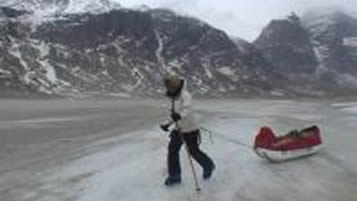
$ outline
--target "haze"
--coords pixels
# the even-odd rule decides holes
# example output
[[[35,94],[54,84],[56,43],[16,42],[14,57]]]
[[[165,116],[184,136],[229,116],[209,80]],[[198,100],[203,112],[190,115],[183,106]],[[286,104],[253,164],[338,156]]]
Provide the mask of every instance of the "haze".
[[[264,26],[272,19],[285,17],[293,11],[301,15],[307,10],[316,9],[320,9],[323,7],[335,7],[352,9],[357,8],[357,1],[353,0],[266,0],[268,1],[260,0],[219,0],[221,1],[213,0],[116,0],[124,6],[127,7],[137,7],[144,4],[154,8],[169,8],[174,10],[177,12],[197,17],[220,29],[225,30],[230,35],[240,37],[249,41],[255,40]]]

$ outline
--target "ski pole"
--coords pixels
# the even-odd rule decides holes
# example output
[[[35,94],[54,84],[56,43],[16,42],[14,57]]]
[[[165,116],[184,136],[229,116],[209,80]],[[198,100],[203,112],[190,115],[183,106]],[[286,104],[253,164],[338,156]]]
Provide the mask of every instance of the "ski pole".
[[[197,176],[194,165],[193,163],[191,154],[190,154],[188,146],[184,139],[183,135],[182,134],[179,129],[177,121],[174,121],[176,129],[177,130],[182,142],[184,143],[185,148],[187,155],[191,168],[195,184],[195,189],[197,192],[201,191],[201,189],[198,182]],[[174,99],[172,99],[172,112],[175,112],[174,101]]]
[[[197,192],[201,191],[201,189],[198,182],[197,176],[193,162],[191,154],[190,154],[188,146],[184,139],[183,134],[179,131],[178,130],[181,139],[184,144],[187,155],[191,168],[195,184],[195,188]],[[175,121],[176,129],[178,129],[177,125],[177,121],[176,123]]]
[[[187,145],[186,146],[185,145],[187,154],[191,167],[195,183],[195,187],[197,192],[201,191],[201,189],[198,182],[197,176],[193,163],[192,158],[189,153],[189,151]]]

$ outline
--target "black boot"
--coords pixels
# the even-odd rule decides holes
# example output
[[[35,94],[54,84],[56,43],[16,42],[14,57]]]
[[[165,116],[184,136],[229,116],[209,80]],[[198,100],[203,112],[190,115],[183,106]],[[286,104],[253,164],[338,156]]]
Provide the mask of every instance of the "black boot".
[[[173,186],[177,184],[180,184],[181,182],[181,177],[171,177],[169,176],[165,181],[165,185],[168,186]]]
[[[204,170],[203,174],[203,178],[206,180],[210,179],[214,170],[215,170],[215,165],[212,165],[214,166],[210,166],[212,167],[206,170]]]

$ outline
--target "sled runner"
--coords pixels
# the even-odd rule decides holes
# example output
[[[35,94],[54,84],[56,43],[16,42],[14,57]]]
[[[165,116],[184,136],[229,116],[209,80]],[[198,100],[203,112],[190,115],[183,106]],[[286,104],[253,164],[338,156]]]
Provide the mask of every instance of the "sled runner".
[[[304,129],[300,131],[294,130],[283,136],[276,136],[270,127],[262,127],[256,137],[254,146],[254,150],[258,156],[271,162],[280,162],[284,161],[312,155],[322,148],[322,144],[319,127],[313,126]]]

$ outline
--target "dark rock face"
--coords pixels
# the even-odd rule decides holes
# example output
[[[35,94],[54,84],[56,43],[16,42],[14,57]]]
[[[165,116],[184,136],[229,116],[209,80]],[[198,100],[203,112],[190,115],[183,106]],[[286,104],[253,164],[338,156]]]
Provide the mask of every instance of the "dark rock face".
[[[284,20],[274,20],[264,29],[262,33],[255,42],[255,44],[263,53],[264,57],[271,61],[278,70],[285,73],[314,73],[317,65],[312,45],[308,34],[302,26],[298,18],[294,21],[290,19]]]
[[[14,56],[10,54],[8,50],[12,45],[12,41],[16,38],[23,38],[27,29],[23,24],[16,21],[16,18],[22,16],[28,12],[22,11],[18,11],[13,9],[7,8],[0,8],[0,72],[0,86],[1,96],[8,96],[24,94],[28,93],[29,94],[36,93],[37,89],[32,88],[24,84],[21,78],[21,74],[25,71],[24,70],[19,62]]]
[[[319,13],[314,11],[303,16],[301,20],[294,14],[283,20],[273,20],[263,31],[255,43],[259,50],[263,52],[264,58],[273,64],[274,69],[284,73],[293,84],[289,86],[295,91],[300,91],[303,93],[339,94],[345,94],[354,93],[357,88],[356,70],[357,34],[357,18],[338,11]]]
[[[263,30],[261,34],[254,43],[257,48],[263,55],[263,57],[273,65],[271,70],[280,72],[284,75],[285,81],[285,85],[292,91],[296,93],[311,96],[319,96],[329,94],[331,94],[332,89],[332,85],[326,86],[325,82],[319,80],[315,73],[319,64],[316,57],[309,33],[304,28],[299,18],[294,13],[286,19],[271,21]]]
[[[13,18],[15,18],[26,14],[29,12],[25,11],[17,10],[5,7],[0,7],[0,17]]]

